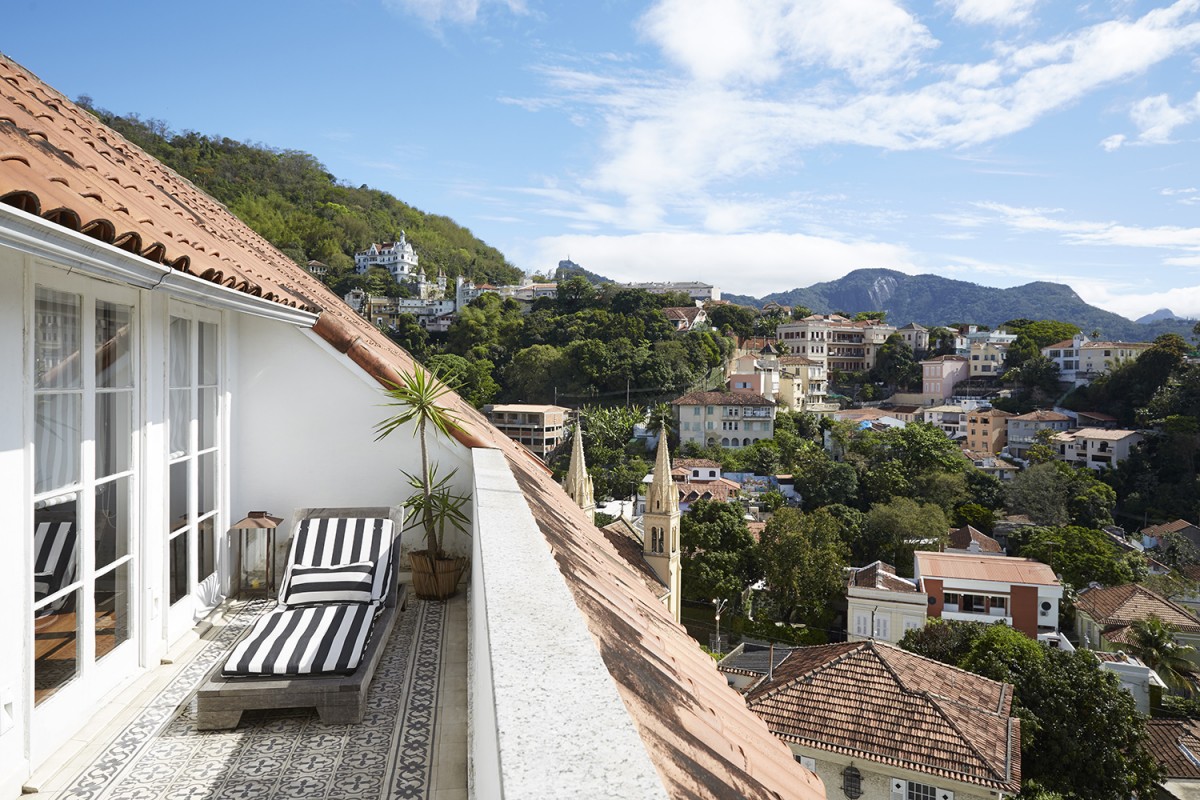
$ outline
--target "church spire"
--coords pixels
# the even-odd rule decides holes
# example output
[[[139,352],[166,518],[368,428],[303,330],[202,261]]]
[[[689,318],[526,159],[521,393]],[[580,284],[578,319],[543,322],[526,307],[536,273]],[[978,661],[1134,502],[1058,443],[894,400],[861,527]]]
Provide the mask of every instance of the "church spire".
[[[666,514],[678,514],[678,492],[671,475],[671,468],[665,428],[660,434],[657,450],[652,482],[647,492],[647,502],[646,507],[648,512]]]
[[[593,482],[586,469],[585,457],[581,431],[581,420],[577,418],[574,434],[572,450],[568,471],[564,479],[563,488],[585,512],[594,513],[595,509]]]
[[[681,619],[681,602],[680,512],[677,487],[672,478],[666,427],[660,433],[653,477],[647,491],[645,511],[642,519],[643,535],[643,557],[661,581],[670,589],[665,602],[670,612],[677,622]]]

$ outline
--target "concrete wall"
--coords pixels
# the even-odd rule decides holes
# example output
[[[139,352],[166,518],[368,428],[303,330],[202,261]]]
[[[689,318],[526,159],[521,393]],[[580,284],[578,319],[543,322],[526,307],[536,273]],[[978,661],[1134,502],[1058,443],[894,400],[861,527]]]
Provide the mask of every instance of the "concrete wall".
[[[789,744],[794,754],[811,757],[815,763],[815,773],[823,780],[828,800],[838,800],[847,796],[843,791],[843,770],[852,764],[861,774],[861,800],[891,800],[892,779],[911,780],[926,785],[953,791],[955,800],[996,800],[996,795],[987,790],[923,775],[907,770],[886,767],[872,762],[796,746]]]

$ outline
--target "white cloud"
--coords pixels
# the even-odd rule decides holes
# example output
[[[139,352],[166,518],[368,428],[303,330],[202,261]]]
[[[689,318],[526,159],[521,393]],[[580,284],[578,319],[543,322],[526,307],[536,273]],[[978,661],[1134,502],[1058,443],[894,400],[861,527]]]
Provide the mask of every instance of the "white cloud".
[[[992,212],[1010,227],[1021,231],[1058,233],[1067,243],[1079,244],[1168,249],[1178,249],[1200,253],[1200,228],[1173,226],[1139,227],[1110,222],[1078,221],[1065,220],[1055,216],[1061,210],[1017,207],[994,203],[979,203],[978,208]]]
[[[749,0],[732,3],[722,0],[660,0],[639,22],[643,34],[658,45],[666,56],[687,70],[696,80],[722,82],[734,80],[761,82],[777,79],[790,65],[835,69],[860,82],[874,80],[912,64],[923,50],[937,45],[927,29],[899,4],[890,0],[857,0],[851,4],[838,0]]]
[[[1114,134],[1104,139],[1100,142],[1100,146],[1107,152],[1112,152],[1120,148],[1125,141],[1126,137],[1122,134]]]
[[[1162,308],[1168,308],[1180,317],[1194,319],[1200,318],[1200,286],[1183,287],[1166,290],[1148,290],[1145,286],[1085,280],[1072,281],[1073,287],[1084,301],[1133,319]]]
[[[1161,144],[1169,142],[1175,129],[1188,124],[1200,117],[1200,92],[1192,100],[1179,106],[1173,106],[1167,95],[1163,94],[1145,98],[1133,106],[1130,115],[1139,130],[1139,142],[1151,144]]]
[[[660,232],[625,235],[597,235],[573,234],[545,237],[515,250],[516,262],[535,266],[555,263],[567,254],[588,269],[618,281],[659,280],[703,280],[719,287],[723,292],[758,296],[837,278],[856,268],[881,267],[912,273],[919,272],[910,253],[903,245],[866,241],[853,241],[779,232],[726,235],[679,232]]]
[[[469,24],[476,20],[482,7],[486,5],[502,6],[514,13],[525,13],[525,0],[383,0],[384,6],[396,11],[413,15],[432,25],[444,22],[463,24]]]
[[[772,176],[797,167],[801,153],[817,148],[849,144],[893,151],[977,147],[1022,130],[1106,85],[1140,75],[1162,61],[1200,44],[1199,0],[1183,0],[1136,18],[1120,18],[1092,25],[1051,40],[1016,46],[997,43],[994,58],[979,63],[922,67],[918,58],[936,43],[928,31],[906,11],[891,2],[847,3],[834,0],[801,4],[787,0],[748,0],[733,5],[715,0],[659,0],[641,21],[642,30],[684,74],[670,76],[618,67],[619,73],[545,69],[559,104],[600,119],[603,156],[581,185],[588,193],[617,195],[610,203],[640,210],[624,214],[640,230],[651,229],[677,212],[697,214],[696,209],[719,204],[722,189],[746,178]],[[1113,150],[1126,140],[1110,136],[1101,146]],[[850,77],[851,83],[829,79],[828,69]]]
[[[971,24],[987,24],[999,26],[1008,26],[1020,24],[1027,20],[1038,0],[949,0],[949,4],[954,8],[954,19]]]

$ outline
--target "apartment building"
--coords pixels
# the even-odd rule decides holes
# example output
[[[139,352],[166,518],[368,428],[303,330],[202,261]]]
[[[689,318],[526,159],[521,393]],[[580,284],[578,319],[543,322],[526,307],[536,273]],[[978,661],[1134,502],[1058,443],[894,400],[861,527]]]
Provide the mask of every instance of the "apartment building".
[[[1008,441],[1007,421],[1013,414],[989,406],[976,409],[967,414],[967,448],[973,452],[992,454],[999,453],[1006,445]]]
[[[1053,441],[1059,459],[1076,466],[1084,466],[1094,470],[1111,469],[1128,458],[1133,447],[1142,442],[1144,437],[1139,432],[1131,430],[1084,428],[1075,430],[1069,430],[1056,434]]]
[[[805,356],[815,361],[823,362],[827,369],[848,372],[865,372],[875,365],[878,351],[890,335],[896,332],[896,328],[877,320],[854,321],[838,314],[820,315],[815,314],[800,320],[783,323],[777,327],[777,339],[788,345],[791,354]]]
[[[1035,443],[1037,432],[1044,430],[1050,430],[1057,433],[1068,430],[1072,424],[1072,419],[1067,415],[1049,410],[1038,410],[1022,415],[1012,416],[1006,420],[1007,446],[1010,453],[1017,458],[1025,458],[1029,447]]]
[[[969,361],[966,357],[955,355],[943,355],[921,361],[922,375],[922,393],[928,397],[936,399],[948,399],[954,395],[954,387],[970,375]]]
[[[484,410],[492,424],[509,438],[525,446],[543,460],[557,448],[565,436],[565,426],[570,409],[553,405],[523,404],[499,404],[486,406]]]

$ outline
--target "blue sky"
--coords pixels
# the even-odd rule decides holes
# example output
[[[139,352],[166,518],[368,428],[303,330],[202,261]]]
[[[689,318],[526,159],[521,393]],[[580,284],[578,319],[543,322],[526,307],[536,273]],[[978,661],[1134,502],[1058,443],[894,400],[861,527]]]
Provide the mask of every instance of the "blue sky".
[[[189,4],[127,0],[97,14],[94,4],[7,0],[0,48],[71,98],[87,93],[103,108],[163,119],[172,126],[310,152],[346,182],[383,188],[423,210],[452,217],[529,270],[550,269],[564,256],[614,279],[701,279],[734,293],[761,295],[835,278],[858,267],[886,267],[1007,287],[1041,279],[1068,283],[1089,302],[1133,318],[1163,306],[1200,318],[1200,2],[1005,0],[586,0],[240,0]]]

